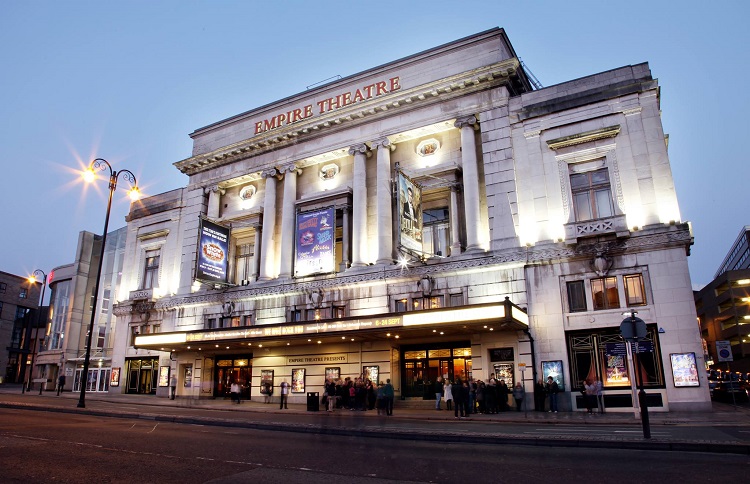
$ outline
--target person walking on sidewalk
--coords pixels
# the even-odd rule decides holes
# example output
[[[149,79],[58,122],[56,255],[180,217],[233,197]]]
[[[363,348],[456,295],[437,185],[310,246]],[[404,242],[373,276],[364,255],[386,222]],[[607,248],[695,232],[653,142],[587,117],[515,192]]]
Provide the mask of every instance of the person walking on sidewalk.
[[[444,387],[440,376],[435,380],[434,387],[435,397],[436,399],[435,410],[441,410],[440,402],[442,397],[444,393]]]
[[[65,375],[61,374],[58,379],[57,392],[58,397],[62,391],[63,393],[66,380]]]
[[[240,386],[238,382],[234,380],[231,384],[230,388],[231,398],[232,402],[235,403],[239,404],[241,403],[240,396]]]
[[[288,409],[288,403],[289,385],[285,379],[281,382],[280,401],[280,409]]]

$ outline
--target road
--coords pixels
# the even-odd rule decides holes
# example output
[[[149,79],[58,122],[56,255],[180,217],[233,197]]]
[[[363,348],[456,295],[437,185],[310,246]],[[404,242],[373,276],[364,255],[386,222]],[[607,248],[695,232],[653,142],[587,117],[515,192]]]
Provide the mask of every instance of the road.
[[[518,483],[535,482],[628,482],[743,482],[749,456],[670,452],[467,444],[376,439],[359,436],[335,436],[290,432],[182,424],[156,421],[10,409],[0,409],[0,466],[3,483],[25,482],[174,483],[184,484],[210,482],[227,483],[349,483],[420,482]]]

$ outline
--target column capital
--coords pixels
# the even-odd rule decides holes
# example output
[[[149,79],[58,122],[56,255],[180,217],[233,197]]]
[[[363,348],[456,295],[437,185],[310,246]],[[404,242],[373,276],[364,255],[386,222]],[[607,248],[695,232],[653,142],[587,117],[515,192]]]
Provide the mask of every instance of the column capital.
[[[225,195],[225,190],[217,185],[211,185],[213,186],[204,187],[204,194],[218,193],[222,195]]]
[[[373,140],[371,143],[372,148],[375,149],[387,148],[391,151],[395,151],[396,147],[390,140],[387,136],[379,139]]]
[[[368,148],[368,147],[365,143],[356,144],[351,146],[348,151],[348,155],[356,155],[357,153],[367,155],[365,156],[369,157],[373,154]]]
[[[476,129],[477,121],[476,117],[473,115],[466,116],[457,118],[454,124],[455,128],[462,128],[470,126],[474,129]]]
[[[261,177],[265,179],[273,177],[278,177],[279,173],[277,169],[274,166],[273,168],[269,168],[261,172]]]
[[[286,175],[286,173],[291,173],[296,172],[297,175],[301,175],[302,171],[303,170],[299,169],[295,163],[293,163],[280,167],[278,171],[283,175]]]

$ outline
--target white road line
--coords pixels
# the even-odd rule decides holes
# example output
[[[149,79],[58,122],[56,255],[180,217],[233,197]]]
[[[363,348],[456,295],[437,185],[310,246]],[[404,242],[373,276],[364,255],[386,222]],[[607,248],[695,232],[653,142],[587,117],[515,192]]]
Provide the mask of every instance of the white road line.
[[[157,427],[160,424],[157,424],[159,423],[155,424],[151,431],[147,432],[149,433],[152,433]]]

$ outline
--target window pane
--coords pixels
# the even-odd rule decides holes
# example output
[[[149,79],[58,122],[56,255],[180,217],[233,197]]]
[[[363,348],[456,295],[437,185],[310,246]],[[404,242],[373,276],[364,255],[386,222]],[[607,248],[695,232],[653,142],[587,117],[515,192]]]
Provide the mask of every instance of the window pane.
[[[617,285],[617,277],[610,277],[605,279],[606,290],[607,298],[607,308],[611,309],[615,308],[619,308],[619,295]]]
[[[574,202],[575,206],[576,220],[581,221],[589,220],[593,218],[591,206],[588,192],[584,192],[582,193],[578,193],[574,195]]]
[[[405,312],[407,309],[407,300],[405,299],[401,299],[396,301],[395,307],[395,311],[398,312]]]
[[[600,189],[595,192],[596,202],[596,206],[598,218],[611,217],[613,214],[612,202],[610,190],[608,187],[607,189]]]
[[[589,179],[587,173],[577,174],[571,175],[570,180],[572,189],[585,188],[589,186]]]
[[[617,277],[608,277],[610,278],[594,279],[591,280],[591,284],[593,303],[595,311],[596,310],[619,308],[619,298],[617,286]]]
[[[642,274],[634,275],[625,276],[624,279],[627,302],[627,306],[645,305],[646,303],[645,293]]]
[[[609,183],[608,170],[606,169],[601,169],[591,173],[591,177],[592,185],[607,184]]]
[[[587,311],[584,285],[584,281],[573,281],[567,283],[568,301],[570,312]]]

